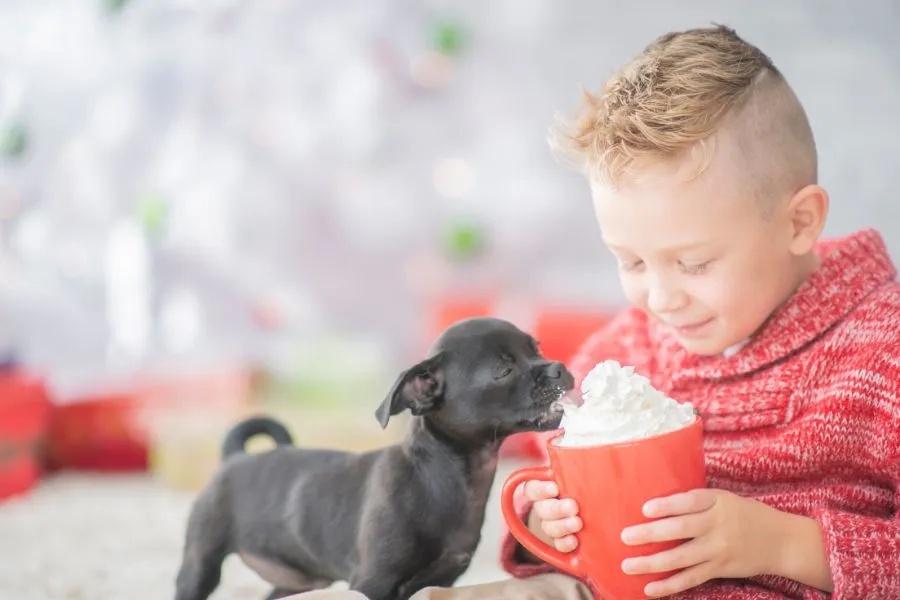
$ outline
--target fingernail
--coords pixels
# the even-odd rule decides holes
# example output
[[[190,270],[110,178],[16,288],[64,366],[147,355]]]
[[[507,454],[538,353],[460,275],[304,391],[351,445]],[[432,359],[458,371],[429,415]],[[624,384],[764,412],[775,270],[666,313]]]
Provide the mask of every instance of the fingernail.
[[[635,562],[631,559],[625,559],[621,565],[622,571],[627,574],[633,573],[635,566]]]
[[[661,591],[661,587],[657,584],[651,583],[645,586],[644,591],[645,595],[649,596],[653,596],[658,595]]]
[[[643,505],[642,511],[645,517],[652,517],[655,513],[658,507],[656,501],[649,501]]]
[[[577,517],[571,517],[567,519],[566,524],[570,530],[575,531],[580,528],[580,519]]]
[[[633,544],[637,541],[635,533],[631,529],[627,528],[621,532],[621,537],[622,541],[627,544]]]
[[[564,500],[563,503],[563,509],[567,512],[573,512],[576,510],[576,506],[574,501],[570,499],[568,500]]]

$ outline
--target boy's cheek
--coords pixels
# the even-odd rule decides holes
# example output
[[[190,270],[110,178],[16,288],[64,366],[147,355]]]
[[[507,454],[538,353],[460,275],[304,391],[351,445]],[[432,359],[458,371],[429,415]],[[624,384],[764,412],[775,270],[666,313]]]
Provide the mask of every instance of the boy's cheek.
[[[620,274],[620,283],[626,299],[632,305],[642,308],[646,308],[646,294],[644,290],[629,277]]]

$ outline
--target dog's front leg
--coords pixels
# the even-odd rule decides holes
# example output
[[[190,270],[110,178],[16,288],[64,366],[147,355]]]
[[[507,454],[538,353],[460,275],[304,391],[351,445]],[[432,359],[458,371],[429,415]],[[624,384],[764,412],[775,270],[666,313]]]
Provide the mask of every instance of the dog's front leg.
[[[406,600],[422,589],[428,587],[451,587],[455,582],[465,571],[468,567],[472,557],[470,553],[463,554],[459,553],[445,553],[398,586],[397,600]]]

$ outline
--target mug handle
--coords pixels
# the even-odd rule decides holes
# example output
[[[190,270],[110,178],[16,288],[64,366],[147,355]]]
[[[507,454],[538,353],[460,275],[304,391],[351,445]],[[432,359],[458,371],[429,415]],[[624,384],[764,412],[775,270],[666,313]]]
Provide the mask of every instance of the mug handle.
[[[538,558],[549,564],[578,578],[585,578],[587,574],[577,548],[574,552],[564,553],[545,543],[532,533],[521,519],[515,510],[514,495],[518,487],[527,481],[532,480],[555,482],[552,470],[548,467],[527,467],[513,472],[505,481],[501,490],[501,509],[511,535],[523,546]]]

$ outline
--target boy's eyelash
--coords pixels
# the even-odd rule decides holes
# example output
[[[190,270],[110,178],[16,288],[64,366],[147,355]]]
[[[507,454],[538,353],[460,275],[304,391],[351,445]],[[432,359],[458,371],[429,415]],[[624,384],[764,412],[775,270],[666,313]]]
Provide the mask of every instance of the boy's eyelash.
[[[706,261],[706,262],[695,264],[688,264],[680,263],[681,268],[688,274],[701,274],[706,271],[706,270],[712,261]]]
[[[687,264],[679,261],[679,266],[685,273],[693,275],[704,273],[713,261],[711,260],[702,263],[692,264]],[[620,260],[619,265],[621,269],[627,272],[633,271],[639,268],[643,265],[643,260],[637,260],[629,263]]]
[[[619,262],[620,268],[626,271],[631,271],[639,267],[643,264],[643,260],[638,260],[628,263],[621,261]]]

